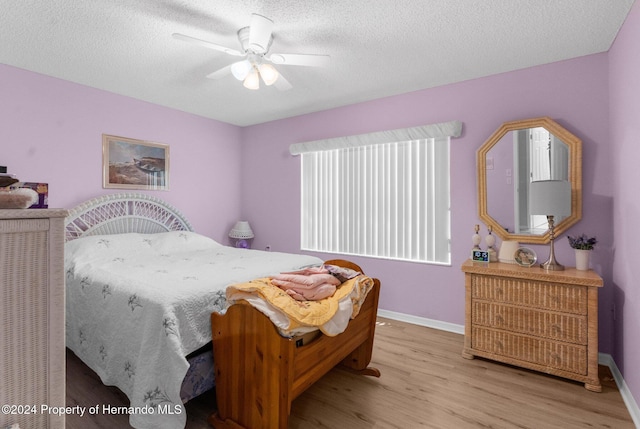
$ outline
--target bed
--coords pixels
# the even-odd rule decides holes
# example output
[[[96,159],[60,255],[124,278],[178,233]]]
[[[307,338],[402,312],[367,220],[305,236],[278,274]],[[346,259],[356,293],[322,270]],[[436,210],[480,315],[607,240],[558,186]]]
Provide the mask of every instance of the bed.
[[[358,317],[349,322],[345,332],[335,336],[321,335],[306,345],[311,333],[286,339],[268,317],[243,300],[227,308],[225,290],[227,285],[324,263],[317,257],[231,248],[194,233],[190,224],[179,211],[159,199],[141,194],[113,194],[91,200],[71,210],[66,225],[65,266],[67,274],[67,347],[100,376],[104,384],[118,386],[130,399],[130,424],[137,428],[183,428],[186,421],[183,403],[212,387],[215,381],[218,410],[209,420],[216,427],[286,427],[291,401],[337,363],[369,375],[380,375],[376,370],[367,368],[370,361],[379,287],[377,280],[361,307]],[[335,260],[334,264],[350,266],[348,262]],[[250,389],[250,383],[260,383],[259,389]],[[215,375],[211,348],[212,328]],[[238,381],[245,386],[239,395]]]

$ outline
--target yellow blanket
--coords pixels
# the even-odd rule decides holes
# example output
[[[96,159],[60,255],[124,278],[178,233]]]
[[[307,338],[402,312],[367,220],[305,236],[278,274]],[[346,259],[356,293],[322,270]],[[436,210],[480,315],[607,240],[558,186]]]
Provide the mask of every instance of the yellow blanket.
[[[329,321],[338,311],[339,303],[343,298],[350,296],[353,306],[351,318],[356,317],[368,293],[373,286],[373,280],[363,274],[342,283],[331,297],[315,301],[297,301],[279,287],[272,285],[270,278],[259,278],[249,282],[234,284],[227,287],[226,296],[229,303],[234,302],[236,296],[241,296],[245,293],[260,297],[287,316],[290,322],[289,331],[304,326],[321,327]]]

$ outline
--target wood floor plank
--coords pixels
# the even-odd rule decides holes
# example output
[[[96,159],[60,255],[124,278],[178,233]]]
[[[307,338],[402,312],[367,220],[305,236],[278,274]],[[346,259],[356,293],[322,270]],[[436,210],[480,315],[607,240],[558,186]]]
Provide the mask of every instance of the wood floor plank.
[[[351,429],[408,428],[476,428],[480,427],[503,428],[601,428],[634,429],[634,424],[607,367],[599,367],[603,388],[601,394],[588,391],[579,383],[482,359],[467,360],[461,357],[464,338],[460,335],[387,319],[378,318],[372,365],[381,370],[381,378],[364,377],[335,368],[293,402],[289,429],[331,429],[342,427]],[[67,405],[91,406],[101,404],[127,407],[128,399],[117,388],[103,386],[95,373],[89,369],[72,353],[67,353]],[[129,428],[127,415],[99,415],[86,417],[67,416],[67,429]],[[187,429],[209,429],[206,419],[215,406],[215,392],[209,392],[187,403]]]

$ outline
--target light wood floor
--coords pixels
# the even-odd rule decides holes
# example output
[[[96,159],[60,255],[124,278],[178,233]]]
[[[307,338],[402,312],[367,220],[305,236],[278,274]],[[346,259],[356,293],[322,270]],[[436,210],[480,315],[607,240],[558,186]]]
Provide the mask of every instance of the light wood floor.
[[[579,383],[481,359],[467,360],[462,358],[463,336],[400,322],[379,318],[372,364],[381,370],[382,375],[379,379],[355,375],[339,369],[333,370],[293,402],[289,429],[340,428],[358,429],[383,428],[564,428],[635,428],[633,423],[607,367],[600,367],[603,393],[589,392]],[[67,405],[91,406],[101,404],[128,406],[128,400],[118,389],[103,386],[96,375],[69,351],[67,357]],[[215,407],[215,395],[211,391],[187,403],[188,429],[210,428],[205,419]],[[129,428],[127,416],[111,416],[99,415],[90,417],[67,416],[67,429],[116,428]]]

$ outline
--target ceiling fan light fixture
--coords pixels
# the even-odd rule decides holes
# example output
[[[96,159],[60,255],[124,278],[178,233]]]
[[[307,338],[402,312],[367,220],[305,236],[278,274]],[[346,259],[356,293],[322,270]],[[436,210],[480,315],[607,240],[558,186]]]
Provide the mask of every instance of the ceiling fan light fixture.
[[[243,82],[243,86],[249,89],[255,90],[259,89],[259,85],[260,77],[257,69],[253,68],[252,70],[244,80]]]
[[[263,54],[268,51],[273,39],[272,31],[274,22],[270,19],[261,15],[255,13],[251,15],[248,45],[249,50],[258,54]]]
[[[271,85],[276,82],[279,76],[278,72],[272,65],[268,64],[261,64],[258,68],[260,76],[264,82],[267,86]]]
[[[207,75],[206,78],[219,80],[231,74],[248,89],[258,90],[262,79],[266,86],[273,85],[279,90],[288,90],[293,87],[287,80],[273,65],[277,66],[281,64],[296,66],[322,67],[328,65],[330,59],[329,55],[278,53],[269,53],[274,38],[273,29],[274,21],[260,14],[253,13],[249,26],[241,27],[237,32],[237,37],[241,47],[240,51],[215,43],[174,32],[173,37],[180,40],[235,56],[245,58],[227,65]],[[265,65],[265,61],[271,63]]]
[[[243,81],[249,74],[252,68],[251,63],[247,60],[243,60],[233,64],[231,67],[231,72],[234,77],[238,80]]]

